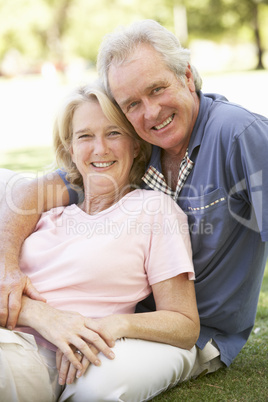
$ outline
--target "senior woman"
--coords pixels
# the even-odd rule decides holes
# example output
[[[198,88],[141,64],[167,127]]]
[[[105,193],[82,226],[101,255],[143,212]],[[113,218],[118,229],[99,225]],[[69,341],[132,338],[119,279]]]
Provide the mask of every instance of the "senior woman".
[[[163,193],[138,189],[142,174],[150,151],[148,145],[139,139],[131,125],[98,85],[79,88],[67,99],[58,116],[54,129],[55,149],[58,162],[65,170],[71,185],[83,187],[84,198],[79,205],[56,208],[42,215],[33,234],[25,242],[21,256],[20,266],[47,302],[32,300],[24,296],[17,328],[13,331],[0,329],[1,363],[0,389],[3,400],[42,401],[135,401],[148,400],[168,388],[188,378],[194,365],[196,353],[195,345],[199,332],[199,322],[194,289],[194,272],[191,257],[191,248],[186,216],[172,200]],[[156,302],[156,312],[134,314],[136,304],[152,292]],[[56,366],[56,351],[58,347],[58,373]]]

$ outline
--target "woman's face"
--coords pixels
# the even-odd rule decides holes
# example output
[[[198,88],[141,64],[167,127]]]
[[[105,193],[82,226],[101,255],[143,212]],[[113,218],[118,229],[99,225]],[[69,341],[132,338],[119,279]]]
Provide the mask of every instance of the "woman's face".
[[[92,100],[81,104],[75,111],[73,117],[73,137],[71,151],[72,159],[83,178],[85,191],[95,195],[108,194],[116,191],[120,191],[129,184],[129,175],[133,162],[139,151],[138,143],[112,122],[107,119],[97,101]]]

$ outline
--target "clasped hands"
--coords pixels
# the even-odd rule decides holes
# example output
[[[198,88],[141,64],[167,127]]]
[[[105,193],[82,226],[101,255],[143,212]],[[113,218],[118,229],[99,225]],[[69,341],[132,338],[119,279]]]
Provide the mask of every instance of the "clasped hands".
[[[79,370],[75,364],[70,363],[70,361],[63,353],[60,349],[57,349],[56,356],[56,365],[58,372],[58,381],[59,385],[70,384],[73,382],[75,378],[80,378],[86,371],[88,367],[91,363],[87,358],[82,352],[78,353],[78,349],[74,350],[74,354],[76,358],[81,364],[81,368]],[[97,367],[101,364],[97,356],[99,352],[97,348],[92,345],[88,344],[88,346],[93,354],[95,354],[96,358],[94,363]],[[108,358],[112,358],[112,356]]]
[[[69,312],[58,310],[50,306],[32,284],[30,280],[20,270],[16,269],[5,272],[5,269],[1,275],[0,288],[0,326],[6,326],[10,329],[14,329],[15,325],[28,326],[33,328],[37,331],[46,339],[57,347],[56,360],[59,373],[59,383],[64,384],[67,379],[67,383],[71,383],[75,377],[79,377],[83,375],[90,364],[100,365],[100,361],[98,357],[100,351],[108,358],[112,360],[115,356],[111,349],[114,345],[116,339],[123,337],[119,333],[114,320],[109,317],[102,319],[92,319],[83,317],[81,314],[74,312]],[[74,350],[80,350],[83,356],[79,355]]]
[[[44,304],[46,312],[46,318],[42,317],[38,323],[36,323],[35,328],[43,337],[58,347],[56,355],[56,363],[59,374],[59,384],[62,385],[72,383],[74,379],[82,376],[85,372],[90,364],[100,366],[101,362],[97,355],[101,352],[109,359],[114,360],[115,356],[111,348],[115,345],[115,340],[119,338],[116,333],[116,329],[109,326],[107,322],[112,322],[112,320],[102,319],[95,319],[87,318],[76,312],[64,311],[58,310]],[[77,353],[77,350],[81,352],[81,354]]]

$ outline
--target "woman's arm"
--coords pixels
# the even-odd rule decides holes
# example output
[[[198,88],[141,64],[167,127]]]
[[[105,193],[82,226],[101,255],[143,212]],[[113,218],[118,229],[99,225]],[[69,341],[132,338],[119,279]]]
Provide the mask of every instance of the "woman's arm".
[[[124,337],[141,339],[169,344],[178,347],[186,349],[191,349],[195,344],[198,338],[200,329],[199,317],[196,302],[195,290],[193,281],[188,280],[188,274],[181,274],[176,277],[160,282],[152,286],[154,297],[155,298],[157,311],[153,312],[137,314],[126,314],[111,315],[98,320],[111,334],[114,340]],[[86,359],[82,359],[83,369],[77,372],[75,367],[68,362],[63,356],[61,352],[57,352],[57,366],[59,373],[59,383],[62,385],[66,383],[70,384],[74,381],[75,377],[79,377],[84,374],[89,364]]]
[[[200,329],[199,317],[196,302],[195,290],[193,281],[188,280],[188,273],[178,275],[178,276],[158,283],[152,286],[157,311],[147,313],[124,315],[115,315],[106,317],[100,320],[103,324],[105,324],[115,339],[123,337],[136,338],[165,343],[178,347],[186,349],[191,349],[195,344],[198,338]]]
[[[58,310],[45,303],[31,299],[26,296],[22,296],[22,307],[19,315],[18,322],[18,326],[27,326],[33,328],[46,339],[60,349],[67,359],[78,369],[82,369],[81,365],[74,353],[75,349],[80,350],[85,357],[92,363],[98,366],[100,362],[97,356],[99,352],[103,352],[104,355],[110,359],[114,359],[114,354],[110,348],[114,346],[114,341],[108,330],[95,320],[84,317],[80,314],[73,312]]]
[[[62,180],[57,173],[51,173],[38,179],[30,180],[16,173],[2,169],[0,172],[1,188],[0,213],[0,303],[0,326],[6,326],[11,329],[15,327],[20,309],[21,305],[21,297],[23,292],[32,298],[43,300],[30,281],[20,270],[18,262],[21,248],[23,242],[33,231],[42,212],[56,206],[66,205],[69,200],[68,191]]]

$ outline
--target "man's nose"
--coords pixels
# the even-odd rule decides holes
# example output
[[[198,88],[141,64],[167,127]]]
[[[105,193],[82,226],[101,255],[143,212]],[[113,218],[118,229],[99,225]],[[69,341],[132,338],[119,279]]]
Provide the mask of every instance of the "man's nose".
[[[154,120],[158,117],[160,110],[160,106],[156,100],[154,100],[146,99],[144,102],[144,118],[147,120]]]

